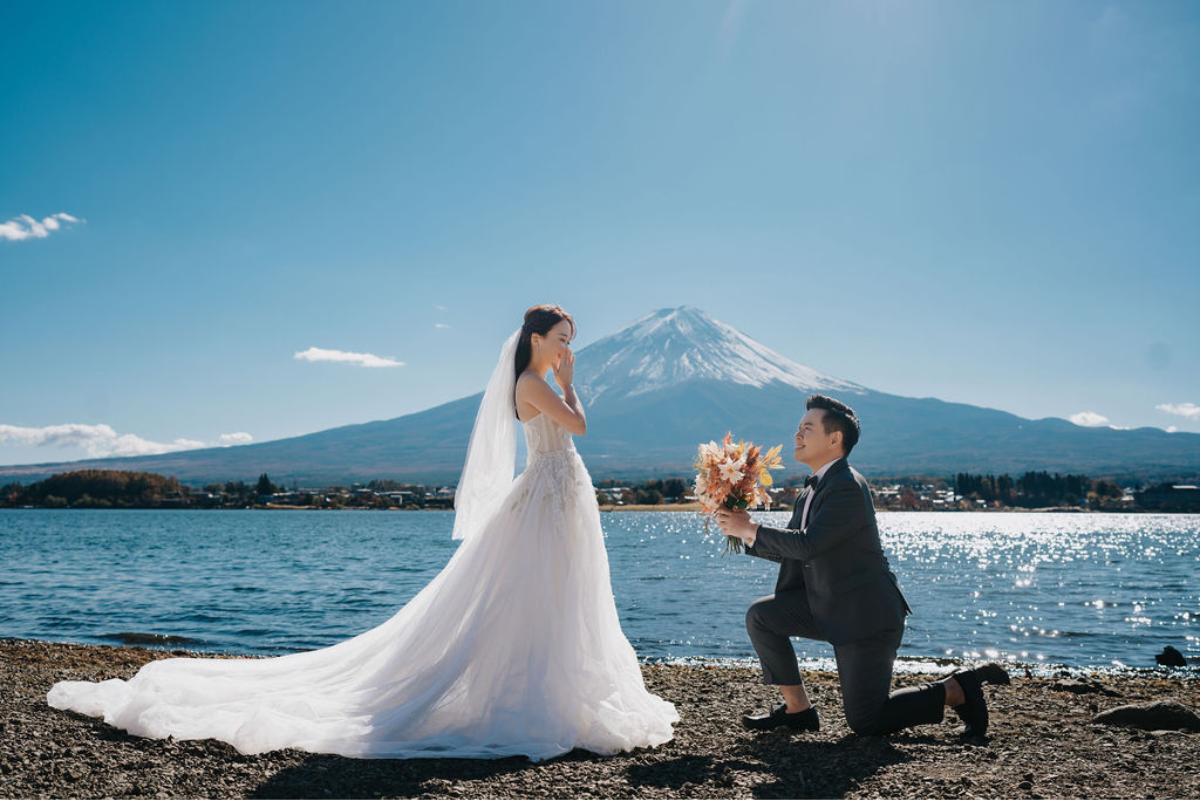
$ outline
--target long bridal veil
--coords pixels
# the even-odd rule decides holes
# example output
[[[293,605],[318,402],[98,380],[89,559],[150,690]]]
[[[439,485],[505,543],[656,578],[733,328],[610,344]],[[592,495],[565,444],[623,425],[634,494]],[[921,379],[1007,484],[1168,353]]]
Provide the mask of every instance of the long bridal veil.
[[[513,366],[510,337],[483,400],[469,450],[455,532],[464,540],[441,572],[394,616],[372,629],[332,647],[270,659],[173,658],[148,664],[129,680],[58,682],[47,695],[50,706],[86,713],[139,736],[222,739],[246,754],[286,748],[359,757],[499,757],[522,754],[537,761],[581,748],[604,754],[667,742],[679,717],[673,706],[645,689],[636,655],[621,629],[611,588],[607,555],[591,480],[566,431],[542,414],[524,426],[530,455],[525,471],[512,480],[512,446],[503,428],[515,429],[511,393]]]
[[[481,402],[472,431],[464,466],[455,495],[454,539],[466,539],[479,532],[501,503],[512,484],[516,449],[514,396],[515,392],[515,356],[521,332],[519,328],[506,340]]]

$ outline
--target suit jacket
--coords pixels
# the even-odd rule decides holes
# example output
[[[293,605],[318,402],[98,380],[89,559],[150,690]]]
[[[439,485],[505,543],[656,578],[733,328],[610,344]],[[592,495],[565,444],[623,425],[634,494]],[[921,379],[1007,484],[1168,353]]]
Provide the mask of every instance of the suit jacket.
[[[803,590],[818,629],[834,645],[855,641],[883,630],[902,627],[904,615],[913,613],[902,593],[881,546],[870,489],[865,479],[843,459],[837,460],[815,487],[807,488],[798,497],[791,520],[784,530],[759,525],[755,546],[746,548],[746,553],[781,563],[776,592]],[[814,493],[806,527],[800,529],[804,505],[809,493]]]

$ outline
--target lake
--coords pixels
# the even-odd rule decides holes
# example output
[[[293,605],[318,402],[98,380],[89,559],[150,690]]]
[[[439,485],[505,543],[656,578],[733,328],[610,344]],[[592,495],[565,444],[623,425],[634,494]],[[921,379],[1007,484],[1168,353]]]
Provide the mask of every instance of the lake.
[[[248,654],[276,654],[331,645],[383,622],[423,587],[454,553],[451,512],[291,511],[18,510],[0,510],[0,636],[111,644],[143,644]],[[916,660],[997,658],[1078,668],[1153,667],[1155,654],[1168,644],[1200,660],[1200,597],[1198,579],[1200,516],[1000,513],[883,513],[878,516],[885,549],[916,614],[909,618],[901,656]],[[743,624],[745,608],[755,599],[772,591],[777,565],[747,556],[723,556],[720,534],[692,512],[602,513],[615,595],[624,630],[642,659],[721,663],[754,658]],[[797,653],[810,663],[825,663],[833,651],[827,644],[795,640]],[[784,525],[787,513],[756,514],[764,523]]]

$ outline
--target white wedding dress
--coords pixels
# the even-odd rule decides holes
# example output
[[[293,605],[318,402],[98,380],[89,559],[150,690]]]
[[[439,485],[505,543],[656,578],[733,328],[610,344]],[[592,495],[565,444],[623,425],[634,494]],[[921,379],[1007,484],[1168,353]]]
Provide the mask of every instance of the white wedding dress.
[[[439,575],[387,622],[352,639],[324,649],[269,659],[176,658],[148,663],[130,681],[58,682],[48,694],[49,705],[98,717],[139,737],[218,738],[249,754],[289,747],[355,757],[455,757],[488,758],[522,755],[538,761],[579,748],[605,754],[668,742],[679,718],[673,705],[646,691],[634,651],[621,629],[611,589],[607,557],[592,482],[568,432],[543,414],[525,424],[529,461],[477,534],[465,540]]]

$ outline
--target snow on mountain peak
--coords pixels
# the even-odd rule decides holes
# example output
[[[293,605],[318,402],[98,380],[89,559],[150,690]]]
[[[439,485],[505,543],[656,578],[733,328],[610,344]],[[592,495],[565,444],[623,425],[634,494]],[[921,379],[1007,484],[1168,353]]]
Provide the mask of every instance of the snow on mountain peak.
[[[776,381],[807,391],[865,392],[863,387],[810,369],[770,349],[699,309],[684,306],[651,312],[610,336],[593,343],[579,352],[576,373],[584,400],[589,405],[602,395],[630,397],[692,380],[715,380],[761,387]]]

